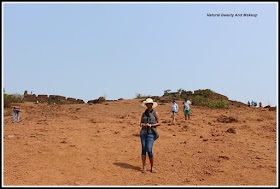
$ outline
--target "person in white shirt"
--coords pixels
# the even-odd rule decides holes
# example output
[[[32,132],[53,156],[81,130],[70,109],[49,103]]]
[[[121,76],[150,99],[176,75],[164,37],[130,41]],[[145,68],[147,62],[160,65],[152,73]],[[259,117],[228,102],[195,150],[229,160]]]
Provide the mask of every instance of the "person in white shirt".
[[[172,104],[172,107],[171,114],[172,112],[171,116],[172,120],[173,118],[172,123],[175,124],[175,115],[178,111],[178,106],[175,102],[175,99]]]
[[[184,102],[183,101],[184,106],[184,110],[185,120],[190,119],[190,111],[191,107],[190,109],[191,101],[187,100]]]

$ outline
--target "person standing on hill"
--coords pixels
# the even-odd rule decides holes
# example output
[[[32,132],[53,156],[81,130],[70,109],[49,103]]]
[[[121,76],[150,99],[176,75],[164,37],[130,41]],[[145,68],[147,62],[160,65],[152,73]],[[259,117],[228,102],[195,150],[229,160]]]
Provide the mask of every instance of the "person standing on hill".
[[[183,101],[184,107],[184,108],[183,112],[184,110],[185,120],[190,119],[190,108],[191,110],[190,105],[192,104],[191,101],[187,100],[184,102]]]
[[[172,122],[174,125],[175,123],[175,115],[178,111],[178,106],[175,102],[175,100],[173,100],[171,111],[171,118],[173,119]]]
[[[247,105],[248,103],[248,107],[250,107],[250,102],[248,101]]]
[[[254,106],[254,101],[252,99],[251,104],[251,106]]]
[[[259,107],[261,108],[262,107],[262,103],[260,101],[259,103]]]
[[[141,117],[140,127],[142,128],[140,132],[140,136],[142,148],[141,159],[142,157],[142,162],[143,166],[142,173],[146,173],[146,154],[148,153],[149,158],[151,166],[151,170],[149,170],[153,173],[157,173],[153,166],[154,164],[154,157],[152,151],[153,146],[154,142],[159,136],[156,129],[158,125],[159,126],[160,126],[158,113],[154,110],[153,110],[157,105],[158,104],[151,99],[152,98],[147,98],[144,102],[143,100],[142,106],[147,108]]]
[[[17,116],[17,122],[21,121],[20,120],[20,114],[21,108],[17,105],[15,106],[12,107],[13,112],[14,110],[13,119],[12,123],[14,123],[16,114]]]

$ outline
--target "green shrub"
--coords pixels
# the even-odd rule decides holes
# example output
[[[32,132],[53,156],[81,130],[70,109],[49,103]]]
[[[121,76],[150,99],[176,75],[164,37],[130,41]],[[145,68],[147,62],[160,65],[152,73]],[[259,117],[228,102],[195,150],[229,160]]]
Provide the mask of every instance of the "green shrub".
[[[176,90],[178,91],[177,92],[181,93],[180,94],[184,93],[188,92],[187,91],[181,88]]]
[[[194,104],[202,104],[205,100],[205,98],[204,97],[199,95],[195,95],[191,100],[193,103]]]
[[[198,89],[200,90],[194,91],[195,96],[196,95],[199,95],[205,97],[205,98],[210,97],[215,93],[209,89],[202,90]]]
[[[141,94],[137,93],[135,99],[139,99],[143,98]]]
[[[10,108],[12,103],[22,103],[23,101],[24,96],[16,93],[17,94],[6,94],[4,89],[4,108]]]
[[[142,95],[138,93],[137,92],[135,99],[141,99],[146,98],[144,99],[148,98],[151,98],[151,95]]]
[[[60,104],[65,104],[67,103],[63,100],[61,100],[57,103]]]
[[[176,100],[187,99],[191,100],[193,105],[197,104],[198,105],[206,106],[210,108],[226,108],[226,109],[230,108],[230,104],[228,101],[224,100],[215,100],[211,99],[215,92],[209,89],[202,90],[200,89],[194,92],[193,94],[189,91],[188,91],[185,90],[181,88],[176,91],[180,94],[172,94],[168,93],[172,90],[168,90],[170,89],[164,91],[164,95],[162,96],[171,96],[176,98]],[[192,95],[188,95],[188,94],[192,94]],[[141,95],[137,96],[140,97],[140,96]]]
[[[179,94],[175,94],[175,99],[177,100],[181,100],[181,95]]]
[[[207,100],[206,102],[205,100],[205,105],[210,108],[223,108],[228,109],[230,107],[230,103],[228,101],[224,100]]]
[[[181,94],[181,98],[185,100],[188,99],[190,95],[185,94]]]
[[[48,105],[53,104],[61,104],[59,105],[63,104],[66,104],[66,102],[62,100],[55,99],[51,99],[49,98],[47,102],[43,102],[46,104],[50,104]]]
[[[200,95],[196,95],[191,99],[192,103],[192,104],[196,104],[206,106],[210,108],[226,108],[226,109],[230,108],[230,103],[228,101],[224,100],[212,100],[204,97]]]
[[[164,95],[162,96],[172,96],[172,95],[168,93],[172,90],[168,89],[166,90],[164,90]]]

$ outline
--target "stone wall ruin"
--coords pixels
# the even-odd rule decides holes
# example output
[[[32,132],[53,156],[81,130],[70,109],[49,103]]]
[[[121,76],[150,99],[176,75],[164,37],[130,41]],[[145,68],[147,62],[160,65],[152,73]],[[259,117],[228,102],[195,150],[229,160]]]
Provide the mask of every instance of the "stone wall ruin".
[[[57,95],[46,95],[40,94],[36,96],[35,94],[28,94],[27,89],[24,93],[24,97],[23,101],[29,102],[42,103],[48,103],[65,104],[82,104],[85,102],[81,99],[71,98],[67,98],[63,96]]]

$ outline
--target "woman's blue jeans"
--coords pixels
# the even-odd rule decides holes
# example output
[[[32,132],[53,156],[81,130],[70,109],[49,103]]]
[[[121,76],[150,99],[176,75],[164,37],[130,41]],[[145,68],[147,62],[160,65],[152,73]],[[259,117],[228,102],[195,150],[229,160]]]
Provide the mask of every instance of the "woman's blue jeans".
[[[17,115],[17,122],[19,122],[20,118],[20,112],[18,111],[14,111],[13,118],[13,123],[15,120],[16,113]]]
[[[153,158],[152,147],[153,149],[154,139],[154,134],[143,134],[141,135],[140,135],[142,147],[142,155],[146,155],[147,152],[149,157],[149,158]]]

